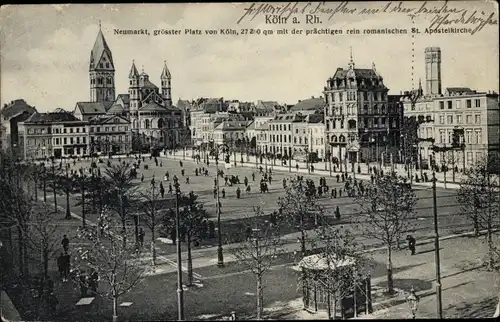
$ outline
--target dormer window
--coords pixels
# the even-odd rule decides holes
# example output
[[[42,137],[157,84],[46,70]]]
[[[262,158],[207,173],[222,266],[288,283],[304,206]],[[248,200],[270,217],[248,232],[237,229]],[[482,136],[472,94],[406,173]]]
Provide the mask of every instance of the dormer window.
[[[103,63],[100,63],[99,66],[101,68],[103,68]]]

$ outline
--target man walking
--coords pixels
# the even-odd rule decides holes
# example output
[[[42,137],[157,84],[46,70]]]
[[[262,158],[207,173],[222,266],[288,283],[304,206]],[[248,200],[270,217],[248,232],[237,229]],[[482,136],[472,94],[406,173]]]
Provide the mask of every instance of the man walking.
[[[411,255],[415,255],[416,246],[416,242],[415,238],[411,235],[407,235],[408,246],[410,251],[411,251]]]
[[[68,252],[69,244],[69,238],[68,240],[67,235],[64,235],[61,243],[63,247],[64,252],[66,253]]]

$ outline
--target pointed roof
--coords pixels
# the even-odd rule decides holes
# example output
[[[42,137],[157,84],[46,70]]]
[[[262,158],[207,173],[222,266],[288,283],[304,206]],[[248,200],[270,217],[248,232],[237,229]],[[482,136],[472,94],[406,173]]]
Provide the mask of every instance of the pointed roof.
[[[139,74],[135,65],[135,61],[133,60],[131,68],[129,75],[129,78],[138,77],[139,75]]]
[[[106,41],[102,32],[101,27],[100,26],[99,30],[94,46],[91,52],[90,70],[95,69],[101,58],[105,52],[106,52],[110,60],[112,70],[114,67],[112,55],[111,51]]]
[[[168,79],[169,79],[171,78],[171,74],[167,66],[166,61],[164,61],[164,67],[161,75],[161,79],[167,78]]]

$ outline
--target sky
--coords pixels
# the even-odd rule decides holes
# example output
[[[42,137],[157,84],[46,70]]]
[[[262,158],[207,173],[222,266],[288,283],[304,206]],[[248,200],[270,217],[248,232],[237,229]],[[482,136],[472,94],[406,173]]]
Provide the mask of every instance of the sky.
[[[442,52],[442,87],[470,87],[482,91],[499,90],[499,47],[498,24],[487,25],[475,34],[427,34],[423,32],[437,14],[416,14],[413,24],[409,15],[403,12],[360,14],[363,9],[379,9],[388,4],[389,10],[400,3],[378,2],[345,3],[347,9],[357,9],[352,13],[337,12],[330,20],[327,8],[336,9],[341,3],[321,4],[324,14],[320,15],[321,24],[304,24],[304,15],[296,14],[301,23],[272,24],[266,23],[264,15],[259,14],[252,20],[251,14],[236,24],[252,3],[156,4],[20,5],[0,6],[0,101],[2,105],[15,99],[22,98],[42,112],[51,111],[57,108],[73,110],[77,101],[89,101],[89,57],[101,22],[102,31],[114,56],[116,93],[128,93],[128,76],[133,59],[140,73],[143,67],[153,83],[160,85],[160,76],[165,60],[172,74],[172,93],[174,104],[179,99],[195,99],[201,97],[221,97],[246,101],[269,100],[292,104],[299,100],[321,95],[327,79],[333,75],[338,67],[347,68],[351,50],[357,68],[371,68],[373,61],[391,94],[415,88],[419,78],[425,80],[424,47],[439,46]],[[416,27],[422,32],[412,37],[411,33],[404,35],[277,35],[277,30],[324,28],[337,29],[409,28]],[[484,1],[451,1],[446,6],[460,11],[449,18],[456,18],[465,12],[467,18],[475,10],[477,17],[486,17],[492,12],[494,21],[498,21],[498,3]],[[114,35],[114,29],[148,29],[151,35]],[[205,29],[235,28],[240,35],[205,35]],[[156,29],[181,29],[181,35],[152,35]],[[424,2],[408,1],[401,3],[400,7],[419,9]],[[203,35],[184,35],[185,28],[202,29]],[[242,35],[241,29],[261,29],[261,35]],[[426,3],[426,8],[441,7],[445,2]],[[298,3],[298,9],[308,5],[307,11],[319,4]],[[274,35],[263,35],[264,30],[274,30]],[[463,25],[451,24],[443,27],[463,27]],[[275,8],[287,3],[269,4]]]

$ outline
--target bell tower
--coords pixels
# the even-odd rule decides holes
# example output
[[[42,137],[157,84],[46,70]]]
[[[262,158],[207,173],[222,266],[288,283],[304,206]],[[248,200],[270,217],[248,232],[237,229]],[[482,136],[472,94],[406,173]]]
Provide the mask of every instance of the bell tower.
[[[101,24],[99,21],[99,31],[90,56],[89,74],[90,78],[90,102],[96,102],[115,101],[115,70],[111,51],[103,35],[101,28]]]
[[[161,82],[162,96],[165,101],[165,106],[168,107],[172,106],[171,87],[171,74],[167,66],[166,61],[164,61],[164,67],[160,79],[161,77]]]

